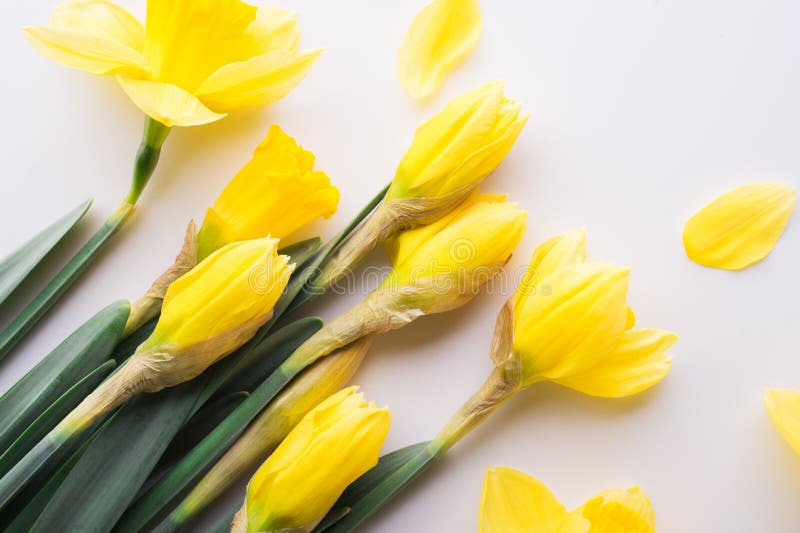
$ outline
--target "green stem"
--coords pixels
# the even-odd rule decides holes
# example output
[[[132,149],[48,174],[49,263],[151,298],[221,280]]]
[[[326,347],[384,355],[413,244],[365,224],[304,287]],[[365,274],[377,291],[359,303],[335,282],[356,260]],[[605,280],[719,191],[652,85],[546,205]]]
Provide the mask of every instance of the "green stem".
[[[135,205],[153,173],[159,160],[161,148],[171,129],[148,116],[146,116],[143,137],[135,158],[133,174],[131,185],[125,201],[131,205]]]

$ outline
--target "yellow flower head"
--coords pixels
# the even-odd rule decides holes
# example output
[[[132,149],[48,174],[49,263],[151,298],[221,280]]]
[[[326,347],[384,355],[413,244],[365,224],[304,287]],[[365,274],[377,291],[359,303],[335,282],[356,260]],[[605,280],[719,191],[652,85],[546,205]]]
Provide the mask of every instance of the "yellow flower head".
[[[538,480],[519,471],[509,468],[488,468],[485,476],[480,510],[479,533],[522,533],[533,531],[540,533],[655,533],[655,517],[649,499],[637,486],[625,490],[615,489],[602,492],[570,513],[565,508],[545,485]]]
[[[166,126],[191,126],[212,122],[241,107],[266,105],[285,96],[303,79],[320,54],[320,50],[298,51],[299,29],[294,13],[283,9],[266,7],[259,8],[237,0],[148,0],[145,26],[126,10],[108,0],[69,0],[54,11],[49,25],[27,27],[24,32],[30,42],[42,55],[63,65],[98,75],[115,75],[122,88],[143,112]]]
[[[800,391],[772,389],[767,389],[764,393],[764,402],[769,415],[772,421],[783,437],[798,454],[800,454]]]
[[[546,241],[534,252],[527,275],[520,286],[513,302],[513,353],[522,363],[523,385],[549,380],[591,395],[610,397],[628,396],[648,388],[663,379],[671,366],[671,358],[664,352],[678,340],[673,333],[657,329],[631,329],[634,321],[626,300],[629,275],[628,269],[606,264],[585,262],[585,235],[582,230]]]
[[[336,210],[339,198],[339,192],[324,172],[313,170],[315,155],[301,147],[277,125],[273,125],[265,138],[256,149],[252,158],[227,185],[212,207],[208,209],[202,226],[198,234],[198,255],[201,260],[223,245],[233,242],[257,238],[268,233],[277,238],[283,239],[318,217],[330,217]]]
[[[346,487],[377,463],[379,453],[390,427],[390,415],[387,408],[378,408],[364,400],[354,386],[334,394],[307,414],[256,472],[249,483],[245,502],[248,532],[275,531],[313,527],[330,509]]]
[[[698,264],[729,270],[740,270],[760,261],[769,254],[784,231],[796,202],[796,190],[789,185],[772,183],[757,183],[739,187],[718,197],[694,215],[686,224],[683,231],[683,240],[687,256]]]
[[[387,194],[386,199],[409,198],[437,198],[461,191],[467,192],[477,187],[501,162],[510,150],[527,121],[528,115],[520,112],[522,106],[505,96],[503,82],[493,82],[468,92],[450,102],[444,110],[417,129],[411,146],[398,166],[394,179]]]
[[[294,266],[288,263],[289,257],[277,254],[278,239],[268,237],[230,244],[216,251],[170,285],[166,293],[160,318],[153,333],[140,348],[141,352],[156,346],[166,345],[180,347],[196,346],[206,342],[213,342],[216,358],[223,356],[247,339],[242,337],[252,333],[269,318],[273,307],[286,285]]]
[[[474,295],[475,291],[492,278],[508,260],[521,239],[525,229],[526,213],[514,204],[505,200],[505,196],[474,193],[455,210],[437,221],[422,227],[404,232],[386,243],[393,266],[393,271],[383,286],[415,286],[424,284],[437,293],[464,292]]]
[[[435,92],[441,85],[449,72],[459,64],[474,47],[482,31],[482,23],[479,6],[477,0],[434,0],[417,14],[405,36],[398,55],[398,72],[401,83],[409,95],[414,98],[424,98]]]

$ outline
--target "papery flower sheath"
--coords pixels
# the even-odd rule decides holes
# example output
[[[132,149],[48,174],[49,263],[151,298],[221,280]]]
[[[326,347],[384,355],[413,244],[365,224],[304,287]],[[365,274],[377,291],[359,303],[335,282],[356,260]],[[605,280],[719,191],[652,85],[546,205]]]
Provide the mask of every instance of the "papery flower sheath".
[[[767,389],[764,392],[764,400],[766,409],[773,423],[787,443],[800,455],[800,391],[793,390]]]
[[[760,261],[770,253],[785,229],[796,202],[796,190],[789,185],[773,183],[757,183],[739,187],[723,194],[704,207],[688,220],[683,231],[684,247],[689,258],[701,265],[729,270],[740,270]]]
[[[321,403],[306,415],[251,478],[244,505],[235,518],[231,531],[239,533],[274,532],[289,530],[310,531],[328,511],[348,485],[377,463],[380,450],[388,433],[391,421],[389,410],[365,401],[355,387],[350,387],[335,394]]]
[[[212,122],[241,107],[265,105],[282,98],[303,79],[320,54],[320,50],[298,50],[299,28],[294,13],[278,8],[253,6],[237,0],[148,0],[145,26],[122,7],[107,0],[71,0],[56,8],[48,25],[26,27],[25,34],[34,48],[46,57],[66,66],[80,69],[96,75],[115,75],[121,87],[143,112],[165,126],[191,126]]]
[[[655,516],[650,501],[641,489],[635,486],[625,490],[614,489],[601,492],[570,513],[542,482],[522,472],[510,468],[490,467],[485,474],[479,517],[479,533],[654,533],[655,529]]]
[[[403,40],[398,55],[398,74],[403,87],[412,98],[424,98],[434,93],[441,85],[446,77],[469,53],[473,49],[479,38],[482,30],[482,21],[477,0],[434,0],[420,11],[414,18]]]

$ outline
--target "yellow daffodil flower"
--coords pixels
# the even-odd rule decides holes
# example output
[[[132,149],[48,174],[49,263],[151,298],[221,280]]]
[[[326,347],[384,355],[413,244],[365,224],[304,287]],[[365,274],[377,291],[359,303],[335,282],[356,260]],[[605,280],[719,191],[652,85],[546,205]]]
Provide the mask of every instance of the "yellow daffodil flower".
[[[416,15],[404,38],[398,54],[398,72],[401,83],[409,95],[414,98],[424,98],[434,93],[441,85],[446,77],[469,53],[473,49],[479,38],[482,30],[482,21],[477,0],[434,0]]]
[[[379,453],[390,427],[390,415],[387,408],[378,408],[364,400],[355,387],[349,387],[328,398],[307,414],[257,471],[248,485],[245,503],[234,520],[232,531],[247,533],[295,530],[310,531],[323,517],[343,492],[353,481],[377,463]]]
[[[616,489],[604,491],[590,499],[582,506],[569,513],[545,485],[538,480],[519,471],[509,468],[496,467],[487,469],[484,482],[479,521],[479,533],[523,533],[527,532],[546,533],[655,533],[655,515],[649,500],[639,487],[633,487],[626,490]]]
[[[740,270],[760,261],[769,254],[784,231],[796,202],[796,190],[789,185],[773,183],[758,183],[739,187],[720,196],[695,214],[686,224],[683,231],[683,242],[688,257],[696,263],[706,266],[729,270]]]
[[[767,411],[773,423],[783,437],[798,454],[800,454],[800,391],[791,390],[767,389],[764,393],[764,400]]]
[[[161,315],[153,332],[120,369],[89,396],[53,430],[69,435],[84,429],[99,416],[142,392],[154,392],[190,380],[246,342],[272,316],[272,309],[287,283],[294,266],[288,263],[288,257],[277,254],[278,240],[270,237],[230,244],[215,252],[190,271],[171,284],[167,291]]]
[[[512,357],[520,358],[524,387],[545,380],[553,381],[588,394],[610,397],[627,396],[641,391],[662,380],[670,368],[671,358],[664,352],[678,340],[673,333],[657,329],[632,329],[632,316],[627,305],[628,269],[605,264],[585,262],[585,233],[578,231],[546,242],[535,251],[528,272],[533,278],[528,277],[517,292],[513,301],[513,336]]]
[[[148,0],[145,26],[121,6],[107,0],[70,0],[55,9],[49,25],[27,27],[24,32],[29,41],[42,55],[63,65],[83,70],[96,75],[115,75],[120,86],[143,112],[165,126],[192,126],[212,122],[241,107],[266,105],[285,96],[304,78],[320,54],[320,50],[298,51],[299,29],[294,13],[283,9],[266,7],[259,8],[237,0]]]
[[[272,125],[265,139],[257,147],[252,158],[227,185],[214,204],[208,210],[197,237],[199,260],[207,257],[211,252],[228,243],[261,237],[268,233],[282,240],[318,217],[329,217],[335,213],[340,193],[323,171],[313,170],[315,157],[313,153],[304,149],[278,126]]]

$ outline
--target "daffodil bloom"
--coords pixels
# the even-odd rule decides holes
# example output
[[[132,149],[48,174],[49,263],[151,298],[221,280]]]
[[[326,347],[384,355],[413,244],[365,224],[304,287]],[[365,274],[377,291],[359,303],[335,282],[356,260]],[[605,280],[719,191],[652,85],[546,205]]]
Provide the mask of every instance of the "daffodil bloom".
[[[695,214],[686,224],[683,231],[683,240],[686,252],[690,259],[701,265],[729,270],[740,270],[760,261],[770,253],[785,229],[796,202],[796,190],[789,185],[773,183],[757,183],[739,187],[720,196]]]
[[[165,297],[162,312],[154,331],[137,349],[134,354],[117,373],[83,401],[54,431],[64,430],[70,433],[82,430],[99,416],[141,392],[156,392],[194,378],[215,362],[227,355],[251,338],[259,327],[268,321],[272,314],[272,308],[283,290],[293,269],[288,257],[277,254],[278,239],[268,237],[226,245],[170,285]]]
[[[360,365],[372,343],[372,337],[365,337],[345,347],[322,359],[304,371],[291,382],[248,427],[245,431],[168,517],[171,529],[178,529],[185,525],[239,478],[266,460],[275,448],[300,421],[309,412],[327,398],[342,389],[352,377]]]
[[[450,71],[457,67],[474,47],[480,36],[482,29],[482,23],[479,6],[477,0],[434,0],[416,15],[402,42],[398,56],[398,75],[405,90],[412,98],[424,98],[431,95],[439,88]]]
[[[394,268],[381,285],[363,301],[326,325],[297,349],[284,365],[294,371],[305,367],[324,355],[361,337],[400,328],[422,316],[449,311],[465,304],[478,294],[483,286],[501,272],[524,233],[526,213],[502,196],[474,194],[455,211],[435,223],[402,233],[387,244]]]
[[[508,301],[498,317],[491,353],[496,368],[478,392],[457,412],[435,440],[433,446],[441,453],[463,437],[506,400],[519,391],[541,381],[551,381],[590,395],[615,398],[633,395],[653,386],[665,377],[671,367],[671,358],[666,352],[678,339],[672,332],[651,328],[633,329],[634,321],[627,301],[628,269],[607,264],[586,262],[585,232],[578,231],[546,241],[535,250],[527,272],[515,295]]]
[[[364,400],[355,387],[349,387],[326,399],[306,415],[252,477],[248,486],[244,505],[234,519],[232,531],[239,533],[274,532],[289,530],[309,531],[319,522],[345,489],[362,474],[377,463],[379,453],[390,427],[390,415],[387,408],[378,408]]]
[[[145,25],[123,8],[107,0],[71,0],[56,8],[48,25],[26,27],[25,33],[29,41],[42,55],[63,65],[98,75],[114,75],[125,92],[144,113],[165,126],[193,126],[215,121],[241,107],[266,105],[283,97],[303,79],[320,54],[319,50],[298,50],[299,28],[293,12],[277,8],[253,6],[238,0],[148,0]]]
[[[618,489],[606,490],[593,497],[583,505],[570,512],[565,507],[542,482],[526,474],[510,468],[496,467],[487,469],[485,474],[478,529],[480,533],[521,533],[534,531],[538,533],[655,533],[655,515],[649,499],[637,485],[626,490]]]
[[[199,259],[203,259],[220,247],[228,243],[261,237],[268,233],[282,240],[317,218],[331,216],[336,210],[340,194],[325,173],[314,169],[314,154],[304,149],[278,126],[273,124],[265,138],[257,147],[251,159],[228,184],[212,206],[208,210],[197,237]]]
[[[410,147],[401,161],[384,199],[357,230],[351,234],[313,283],[320,290],[328,287],[343,276],[376,245],[394,236],[401,231],[430,223],[444,216],[463,202],[502,161],[511,149],[527,121],[528,115],[521,112],[521,105],[504,96],[504,87],[500,81],[481,86],[458,97],[448,104],[443,111],[418,128]]]
[[[800,391],[775,389],[767,389],[764,393],[764,400],[766,409],[773,423],[787,443],[800,455]]]
[[[125,329],[125,337],[159,314],[165,293],[171,283],[219,248],[230,243],[259,238],[269,234],[285,243],[285,239],[317,218],[331,216],[337,209],[339,192],[324,172],[313,169],[315,157],[313,153],[304,149],[278,126],[273,124],[265,138],[257,147],[252,157],[227,185],[215,202],[208,210],[198,233],[192,221],[188,226],[183,246],[173,265],[156,279],[143,297],[133,303]]]

